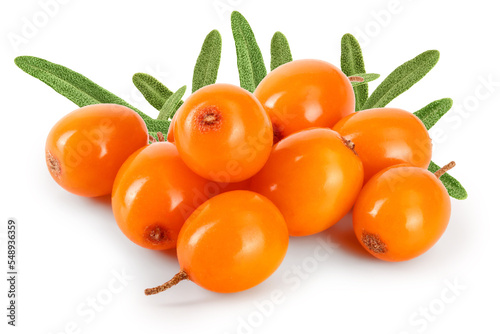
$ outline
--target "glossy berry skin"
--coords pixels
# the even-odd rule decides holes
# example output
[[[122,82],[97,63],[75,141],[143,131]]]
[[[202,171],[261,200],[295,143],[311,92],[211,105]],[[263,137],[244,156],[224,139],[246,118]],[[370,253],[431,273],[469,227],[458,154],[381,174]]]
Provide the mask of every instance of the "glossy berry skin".
[[[106,195],[111,193],[114,180],[119,168],[128,157],[138,149],[148,144],[148,135],[146,124],[136,112],[124,106],[112,104],[97,104],[83,107],[70,113],[57,122],[51,130],[46,141],[46,160],[49,171],[54,180],[62,187],[70,192],[81,196],[94,197]]]
[[[282,65],[271,72],[261,81],[254,93],[257,98],[262,104],[270,116],[274,130],[275,143],[291,134],[304,129],[314,127],[333,127],[339,120],[355,111],[355,99],[353,89],[349,80],[340,69],[329,63],[321,60],[306,59],[304,60],[296,60]]]
[[[213,84],[200,89],[189,97],[176,113],[174,125],[174,138],[180,154],[185,163],[199,175],[211,180],[219,182],[238,182],[249,178],[259,171],[266,161],[271,151],[273,140],[272,126],[269,118],[260,104],[251,93],[237,86],[226,84]]]
[[[176,119],[177,113],[175,113],[171,121],[171,123],[168,130],[167,134],[167,138],[166,138],[168,142],[174,143],[175,142],[174,135],[174,126]]]
[[[427,168],[430,162],[432,153],[432,143],[428,133],[422,121],[411,113],[400,109],[388,108],[381,108],[361,111],[345,117],[332,128],[345,138],[353,142],[356,150],[363,163],[365,174],[365,182],[378,172],[390,166],[405,163],[418,167]]]
[[[202,287],[215,292],[226,293],[243,291],[261,283],[271,275],[278,267],[285,256],[288,245],[288,233],[284,218],[272,202],[260,195],[249,191],[234,191],[219,195],[209,200],[199,207],[187,220],[180,233],[177,248],[178,259],[182,270],[186,273],[190,280]]]
[[[445,188],[441,182],[434,174],[423,168],[408,166],[392,166],[378,173],[363,188],[353,210],[353,219],[354,231],[359,242],[369,253],[378,258],[387,261],[405,261],[421,255],[433,246],[443,234],[448,224],[450,217],[450,198]]]
[[[182,161],[175,146],[167,142],[156,142],[140,149],[131,156],[122,166],[116,178],[112,195],[112,206],[115,219],[123,233],[133,242],[145,248],[159,250],[175,248],[178,234],[184,222],[194,210],[211,196],[213,191],[220,191],[220,187],[192,172]]]
[[[330,227],[340,220],[352,207],[363,183],[363,169],[361,161],[353,151],[348,147],[339,134],[329,129],[321,129],[317,128],[298,132],[287,137],[275,145],[268,161],[264,167],[256,176],[252,178],[251,189],[267,197],[278,207],[285,217],[290,235],[295,236],[305,236],[320,232]]]

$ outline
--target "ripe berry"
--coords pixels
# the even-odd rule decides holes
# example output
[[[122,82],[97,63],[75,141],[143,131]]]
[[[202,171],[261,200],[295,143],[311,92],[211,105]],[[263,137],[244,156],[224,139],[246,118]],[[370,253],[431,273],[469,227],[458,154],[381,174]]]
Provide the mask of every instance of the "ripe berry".
[[[380,108],[361,111],[343,118],[332,128],[345,138],[353,142],[356,150],[363,163],[366,182],[375,174],[389,166],[405,163],[418,167],[427,168],[430,162],[432,153],[432,143],[428,133],[422,121],[411,113],[400,109],[388,108]]]
[[[175,248],[178,234],[184,222],[194,210],[211,196],[211,192],[219,193],[221,189],[218,185],[203,178],[194,173],[182,162],[176,148],[173,144],[165,142],[157,142],[142,148],[129,157],[119,171],[113,188],[112,199],[112,206],[115,219],[123,233],[133,242],[143,247],[156,250]]]
[[[404,165],[390,167],[376,174],[364,187],[360,193],[353,210],[353,223],[356,236],[360,243],[369,253],[378,258],[387,261],[405,261],[421,255],[433,246],[443,234],[448,224],[450,217],[450,199],[446,189],[439,179],[440,175],[452,167],[455,163],[451,163],[439,171],[433,174],[426,169]]]
[[[348,78],[338,68],[327,62],[319,60],[306,59],[293,61],[276,68],[263,79],[256,89],[254,94],[264,107],[269,115],[273,124],[275,143],[297,131],[312,127],[332,127],[342,118],[354,112],[355,108],[355,99],[352,86]]]
[[[204,288],[215,292],[226,293],[242,291],[250,288],[262,282],[276,270],[282,261],[286,253],[288,245],[288,234],[285,222],[279,210],[266,198],[258,194],[248,191],[232,191],[217,196],[202,204],[188,219],[180,232],[177,247],[177,254],[181,270],[172,280],[156,288],[148,289],[144,292],[149,295],[164,291],[184,279],[188,279]]]
[[[347,142],[337,133],[329,129],[321,129],[317,128],[297,132],[284,139],[274,146],[269,159],[265,166],[256,176],[252,178],[251,189],[269,198],[280,210],[285,218],[291,236],[304,236],[320,232],[330,227],[340,220],[352,207],[363,183],[363,168],[360,160]]]
[[[171,121],[167,134],[167,141],[173,143],[175,142],[174,135],[174,124],[176,119],[177,113],[175,113]]]
[[[269,155],[273,143],[272,127],[269,118],[260,104],[251,93],[239,87],[227,84],[213,84],[198,90],[189,97],[176,113],[173,132],[176,144],[182,159],[196,173],[208,179],[219,182],[238,182],[249,178],[259,171],[265,163]]]
[[[46,143],[46,161],[50,174],[59,185],[70,192],[81,196],[92,197],[110,194],[115,177],[122,163],[136,150],[148,144],[148,132],[144,122],[136,112],[124,106],[112,104],[98,104],[84,107],[71,112],[54,125],[49,134]]]

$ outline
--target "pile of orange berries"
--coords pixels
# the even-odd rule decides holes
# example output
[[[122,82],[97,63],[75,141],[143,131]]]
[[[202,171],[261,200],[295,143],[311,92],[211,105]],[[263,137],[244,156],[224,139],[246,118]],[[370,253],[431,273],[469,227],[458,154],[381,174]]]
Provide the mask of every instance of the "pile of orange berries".
[[[403,261],[419,256],[435,244],[446,229],[450,216],[450,197],[439,179],[444,170],[433,174],[426,169],[431,159],[432,144],[424,124],[414,115],[403,110],[387,108],[366,110],[355,113],[355,96],[349,79],[335,66],[321,60],[297,60],[278,67],[264,78],[253,94],[239,87],[227,84],[213,84],[200,89],[191,95],[173,117],[166,139],[160,132],[157,140],[150,136],[144,122],[136,112],[124,106],[105,104],[87,106],[70,113],[56,124],[47,138],[46,159],[51,176],[64,188],[77,195],[92,197],[111,194],[113,214],[122,232],[137,245],[154,250],[176,249],[181,271],[171,280],[156,288],[146,290],[146,294],[153,294],[164,290],[186,278],[211,291],[236,292],[250,288],[262,282],[278,268],[287,251],[289,236],[307,236],[329,229],[352,209],[354,232],[361,245],[375,257],[388,261]]]

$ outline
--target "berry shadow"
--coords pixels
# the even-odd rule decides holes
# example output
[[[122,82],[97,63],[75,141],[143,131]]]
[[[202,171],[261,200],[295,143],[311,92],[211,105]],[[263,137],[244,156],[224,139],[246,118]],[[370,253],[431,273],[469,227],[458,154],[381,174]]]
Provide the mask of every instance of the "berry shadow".
[[[111,208],[111,196],[110,194],[102,196],[98,197],[96,197],[88,198],[89,201],[103,207],[107,207]]]
[[[352,224],[352,211],[345,216],[336,224],[329,229],[322,233],[322,236],[330,239],[333,243],[337,244],[342,251],[346,254],[359,258],[370,260],[375,260],[359,243],[354,232]]]
[[[166,308],[185,308],[190,309],[194,306],[198,307],[201,305],[211,306],[220,305],[227,307],[245,308],[249,301],[258,301],[270,298],[271,293],[277,289],[281,288],[279,280],[273,280],[271,278],[258,285],[247,290],[234,293],[218,293],[206,290],[198,286],[194,283],[188,280],[181,282],[176,286],[155,296],[149,296],[146,298],[158,298],[161,300],[154,305]],[[166,294],[170,294],[169,298],[165,298]]]
[[[158,254],[162,257],[165,257],[171,259],[175,259],[177,263],[177,252],[176,248],[171,249],[158,251],[152,251],[157,254]]]

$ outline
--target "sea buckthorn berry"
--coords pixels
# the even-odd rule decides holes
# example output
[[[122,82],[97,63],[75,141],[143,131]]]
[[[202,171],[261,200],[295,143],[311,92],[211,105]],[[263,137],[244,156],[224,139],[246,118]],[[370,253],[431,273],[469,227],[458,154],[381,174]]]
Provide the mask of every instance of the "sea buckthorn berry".
[[[329,63],[321,60],[306,59],[293,61],[280,66],[268,74],[260,83],[254,93],[257,98],[262,104],[268,113],[273,124],[275,143],[287,136],[297,131],[312,127],[333,127],[339,120],[355,111],[355,99],[353,89],[349,80],[340,69]]]
[[[221,188],[214,182],[209,181],[192,172],[182,161],[175,146],[171,143],[165,142],[157,142],[140,149],[132,155],[122,166],[116,178],[112,195],[112,206],[115,219],[123,233],[133,242],[145,248],[160,250],[174,248],[176,244],[178,234],[184,222],[194,210],[211,196],[220,193]]]
[[[442,172],[452,167],[455,163],[451,163],[435,174],[430,173],[427,169],[405,165],[390,167],[380,172],[368,181],[360,193],[353,210],[353,221],[354,231],[359,242],[369,253],[378,258],[387,261],[405,261],[421,255],[433,246],[443,234],[449,222],[451,206],[449,196],[446,189],[438,178]]]
[[[232,191],[217,196],[202,204],[188,219],[180,231],[177,247],[177,254],[181,270],[172,280],[156,288],[148,289],[144,292],[148,295],[155,294],[169,288],[184,279],[188,279],[206,289],[216,292],[224,293],[239,292],[253,287],[259,284],[269,277],[278,267],[284,258],[288,247],[288,234],[286,224],[282,215],[272,202],[259,194],[248,191]]]
[[[211,197],[218,195],[218,194],[230,191],[241,190],[248,190],[250,189],[251,179],[247,179],[239,182],[225,182],[227,183],[216,182],[212,181],[212,183],[216,184],[217,188],[216,192],[211,192]]]
[[[92,197],[107,195],[111,193],[114,180],[119,168],[128,157],[138,149],[148,144],[148,135],[146,124],[136,112],[124,106],[112,104],[97,104],[83,107],[70,113],[57,122],[51,130],[46,141],[46,161],[50,174],[59,185],[68,191],[81,196]]]
[[[257,99],[249,92],[236,86],[227,84],[213,84],[200,89],[189,97],[176,113],[173,131],[175,141],[182,159],[196,173],[208,179],[219,182],[238,182],[249,178],[259,171],[265,163],[272,148],[273,138],[272,126],[269,118]]]
[[[173,143],[175,142],[174,135],[174,125],[176,118],[177,113],[175,113],[171,121],[167,134],[167,141]]]
[[[269,198],[280,210],[285,218],[291,236],[305,236],[320,232],[330,227],[340,220],[352,207],[363,183],[363,168],[360,160],[352,149],[349,142],[345,141],[339,134],[330,129],[321,129],[317,128],[300,131],[284,139],[274,146],[268,161],[261,171],[252,178],[251,189]]]
[[[400,109],[388,108],[381,108],[361,111],[343,118],[332,128],[345,138],[353,142],[356,150],[363,163],[366,182],[375,174],[389,166],[405,163],[418,167],[427,168],[430,162],[432,153],[432,143],[425,126],[420,119],[411,113]]]

